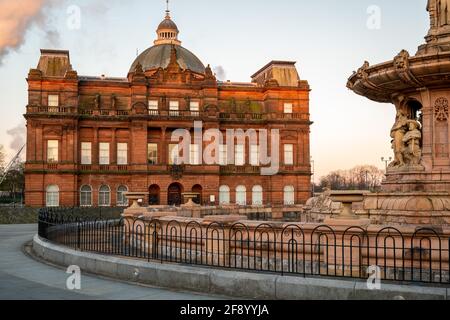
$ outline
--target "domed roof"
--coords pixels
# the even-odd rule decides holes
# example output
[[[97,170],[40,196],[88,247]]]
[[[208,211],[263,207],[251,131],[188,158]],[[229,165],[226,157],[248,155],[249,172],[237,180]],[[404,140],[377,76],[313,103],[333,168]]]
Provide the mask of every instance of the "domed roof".
[[[179,31],[177,26],[170,17],[171,16],[166,16],[166,17],[159,25],[157,29],[157,30],[164,29],[171,29],[177,31]]]
[[[178,45],[166,44],[162,44],[160,45],[156,45],[151,47],[140,54],[133,63],[129,71],[133,73],[138,63],[141,64],[144,71],[151,70],[149,69],[165,68],[169,65],[171,54],[172,45],[176,48],[177,57],[177,61],[181,68],[190,70],[197,73],[204,74],[205,72],[205,67],[201,61],[191,52],[183,47]]]

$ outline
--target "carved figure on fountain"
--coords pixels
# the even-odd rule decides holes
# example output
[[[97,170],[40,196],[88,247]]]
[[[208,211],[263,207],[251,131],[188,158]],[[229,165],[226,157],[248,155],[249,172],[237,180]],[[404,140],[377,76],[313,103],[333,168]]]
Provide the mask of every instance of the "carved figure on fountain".
[[[413,167],[423,169],[421,165],[422,153],[421,149],[422,145],[422,138],[421,125],[419,121],[408,118],[403,110],[399,110],[397,113],[396,121],[391,131],[392,144],[392,148],[394,152],[394,161],[388,166],[391,168],[398,168]]]

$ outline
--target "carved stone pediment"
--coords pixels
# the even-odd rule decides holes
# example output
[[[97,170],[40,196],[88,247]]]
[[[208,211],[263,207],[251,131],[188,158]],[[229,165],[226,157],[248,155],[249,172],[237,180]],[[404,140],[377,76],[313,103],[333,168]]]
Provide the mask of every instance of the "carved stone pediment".
[[[62,136],[62,127],[60,126],[46,126],[43,131],[44,136]]]
[[[141,115],[147,114],[147,106],[142,102],[137,102],[133,104],[132,109],[134,114]]]

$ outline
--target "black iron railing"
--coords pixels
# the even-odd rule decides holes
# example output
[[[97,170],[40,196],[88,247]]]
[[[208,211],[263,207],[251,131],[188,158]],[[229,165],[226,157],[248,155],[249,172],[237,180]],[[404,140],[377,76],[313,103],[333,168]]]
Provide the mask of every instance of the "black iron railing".
[[[228,225],[217,223],[203,224],[193,221],[189,223],[164,219],[147,221],[127,218],[106,220],[86,217],[59,210],[41,209],[39,216],[39,235],[48,240],[77,250],[156,261],[252,271],[307,276],[319,276],[368,279],[371,275],[368,270],[377,270],[379,279],[387,281],[433,283],[448,285],[450,281],[449,256],[450,239],[434,229],[422,228],[407,234],[402,234],[398,229],[390,227],[374,231],[356,227],[338,230],[324,225],[280,225],[268,223],[246,225],[239,223]]]

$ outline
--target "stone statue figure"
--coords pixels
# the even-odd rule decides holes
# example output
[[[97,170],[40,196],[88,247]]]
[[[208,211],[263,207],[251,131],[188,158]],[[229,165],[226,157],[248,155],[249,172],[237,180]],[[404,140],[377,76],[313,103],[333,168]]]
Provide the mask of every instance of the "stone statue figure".
[[[94,107],[97,109],[101,108],[100,107],[100,94],[96,94],[95,98],[93,99],[94,101]]]
[[[112,94],[111,99],[111,106],[113,110],[115,110],[117,106],[117,98],[115,94]]]
[[[408,124],[408,119],[406,115],[402,111],[398,111],[395,124],[391,130],[392,146],[394,153],[394,161],[390,165],[390,167],[401,167],[405,165],[405,162],[403,156],[404,143],[403,139],[406,133]]]
[[[414,120],[410,120],[407,122],[408,126],[408,131],[403,138],[403,142],[405,145],[403,152],[403,157],[405,161],[408,165],[412,165],[416,166],[420,164],[422,154],[421,149],[421,144],[422,134],[420,130],[420,123]]]
[[[430,14],[431,24],[432,27],[442,27],[450,24],[450,0],[428,0],[427,6],[427,10]]]

